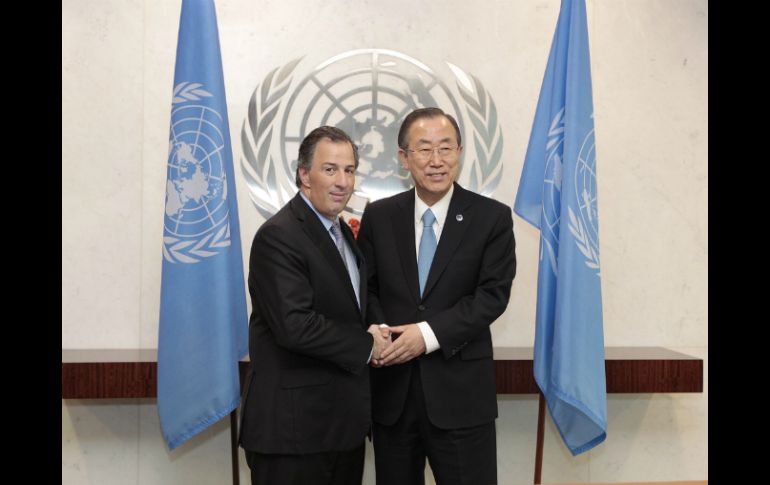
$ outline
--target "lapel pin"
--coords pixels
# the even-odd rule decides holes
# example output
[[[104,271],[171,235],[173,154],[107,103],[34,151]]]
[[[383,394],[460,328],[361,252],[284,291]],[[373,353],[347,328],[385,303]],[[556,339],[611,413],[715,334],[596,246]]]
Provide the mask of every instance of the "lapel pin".
[[[456,216],[456,220],[459,222],[463,221],[463,215],[461,214],[457,214]]]

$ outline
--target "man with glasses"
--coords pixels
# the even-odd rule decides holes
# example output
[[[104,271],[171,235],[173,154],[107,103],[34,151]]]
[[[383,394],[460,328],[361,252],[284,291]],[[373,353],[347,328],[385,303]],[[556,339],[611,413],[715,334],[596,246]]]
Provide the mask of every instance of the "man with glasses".
[[[388,324],[394,343],[383,352],[372,372],[373,437],[377,484],[424,484],[425,458],[429,460],[437,484],[489,484],[497,482],[496,465],[495,420],[497,416],[496,390],[490,326],[506,309],[515,272],[515,248],[510,207],[462,188],[456,183],[462,150],[460,130],[454,118],[436,107],[415,110],[404,119],[398,135],[399,160],[411,174],[415,188],[368,205],[362,219],[358,240],[368,265],[368,323]]]

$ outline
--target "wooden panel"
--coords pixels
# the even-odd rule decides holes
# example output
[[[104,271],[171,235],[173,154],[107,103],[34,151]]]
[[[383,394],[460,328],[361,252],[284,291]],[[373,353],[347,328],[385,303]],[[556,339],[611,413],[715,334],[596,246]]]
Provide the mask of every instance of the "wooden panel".
[[[157,376],[156,351],[152,349],[97,350],[62,350],[62,399],[83,399],[156,397]],[[653,347],[610,347],[605,350],[607,393],[703,392],[703,360],[663,348]],[[532,348],[496,347],[494,351],[495,359],[497,393],[502,394],[534,394],[538,392],[532,373]],[[248,363],[240,362],[241,386]]]
[[[670,392],[703,392],[703,361],[698,359],[691,360],[619,360],[605,361],[607,393],[647,393]]]
[[[497,394],[537,394],[539,390],[534,379],[533,372],[533,363],[531,359],[528,360],[495,360],[496,382]]]
[[[605,351],[605,368],[607,388],[607,393],[703,392],[703,363],[702,359],[659,347],[607,347]],[[533,373],[533,348],[509,347],[496,347],[494,351],[496,370],[496,382],[498,394],[526,394],[538,392]]]
[[[133,398],[156,397],[157,375],[157,366],[155,362],[135,362],[131,363],[111,362],[89,363],[62,363],[62,399],[87,398],[93,399],[110,398]]]

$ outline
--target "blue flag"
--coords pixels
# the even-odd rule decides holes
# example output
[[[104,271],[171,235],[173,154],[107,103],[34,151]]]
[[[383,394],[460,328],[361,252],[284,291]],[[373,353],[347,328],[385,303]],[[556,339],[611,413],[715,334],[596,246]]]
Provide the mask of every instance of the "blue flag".
[[[164,438],[172,450],[226,415],[238,406],[240,395],[238,363],[248,350],[246,305],[238,215],[227,111],[214,0],[183,0],[178,41],[170,127],[163,242],[163,251],[158,356],[158,407]]]
[[[588,451],[606,438],[606,391],[599,255],[596,168],[591,78],[586,16],[584,0],[562,0],[560,13],[541,90],[514,208],[517,214],[541,231],[534,355],[534,372],[536,381],[546,399],[551,416],[564,442],[573,455]]]

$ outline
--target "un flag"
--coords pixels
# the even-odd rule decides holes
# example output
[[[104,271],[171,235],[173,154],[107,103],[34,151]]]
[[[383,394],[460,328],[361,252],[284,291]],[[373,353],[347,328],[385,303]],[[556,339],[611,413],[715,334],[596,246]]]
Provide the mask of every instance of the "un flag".
[[[213,0],[183,0],[177,50],[167,169],[158,353],[158,407],[162,431],[169,448],[173,449],[228,414],[238,406],[240,397],[238,362],[248,351],[246,306],[242,256],[230,138],[215,10]]]
[[[602,309],[600,274],[595,145],[589,50],[584,0],[563,0],[542,86],[514,208],[514,212],[541,231],[534,355],[535,379],[545,398],[552,418],[564,442],[574,456],[587,451],[606,439],[607,422]]]

